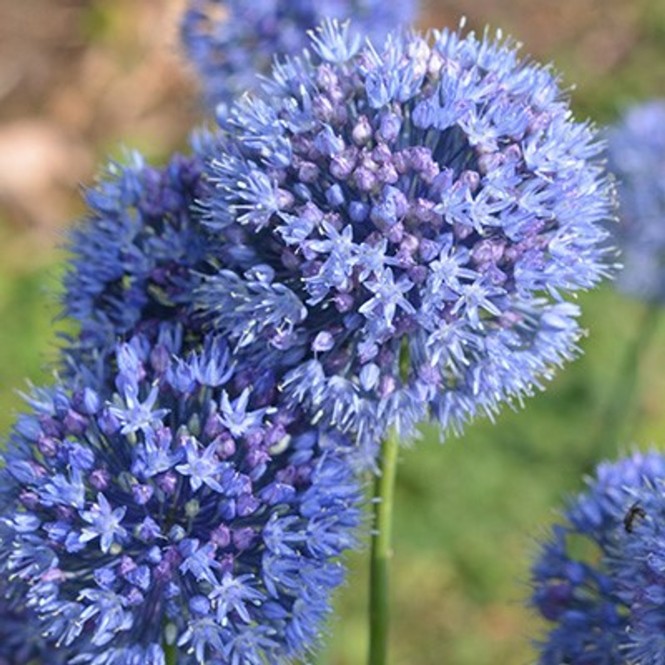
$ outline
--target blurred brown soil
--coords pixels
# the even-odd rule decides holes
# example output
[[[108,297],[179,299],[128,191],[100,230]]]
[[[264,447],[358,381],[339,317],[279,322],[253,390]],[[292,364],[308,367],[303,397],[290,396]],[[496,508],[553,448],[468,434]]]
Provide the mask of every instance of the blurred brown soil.
[[[178,19],[186,0],[0,0],[0,223],[10,235],[28,233],[39,243],[52,243],[53,233],[81,212],[79,183],[89,184],[107,155],[121,156],[120,145],[143,150],[150,159],[160,160],[185,144],[188,132],[201,118],[193,78],[178,44]],[[455,26],[465,14],[469,25],[481,31],[487,25],[500,26],[524,40],[526,52],[538,58],[563,60],[581,81],[609,75],[639,40],[639,3],[631,0],[428,0],[420,22],[423,27]]]
[[[187,134],[200,118],[193,81],[178,45],[178,18],[185,0],[0,0],[0,222],[12,234],[28,234],[52,243],[53,233],[81,211],[79,184],[90,184],[108,155],[122,156],[122,146],[141,149],[152,159],[161,160],[167,154],[186,145]]]

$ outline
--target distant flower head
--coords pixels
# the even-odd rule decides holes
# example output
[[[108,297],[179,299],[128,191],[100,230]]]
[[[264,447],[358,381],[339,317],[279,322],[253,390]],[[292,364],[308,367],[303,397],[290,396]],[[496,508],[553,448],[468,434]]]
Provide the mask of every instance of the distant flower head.
[[[651,586],[646,581],[650,570],[656,571],[657,561],[646,555],[646,549],[656,543],[645,538],[645,534],[655,535],[653,528],[645,529],[654,517],[664,515],[663,482],[665,478],[665,457],[658,452],[636,453],[615,463],[601,463],[594,478],[588,481],[588,489],[568,504],[562,524],[554,525],[549,539],[543,543],[532,571],[532,604],[552,626],[547,635],[538,645],[541,665],[560,665],[565,662],[586,665],[624,665],[628,663],[658,663],[665,657],[665,642],[662,637],[662,615],[658,617],[659,624],[645,622],[645,616],[654,616],[663,610],[656,610],[657,595],[665,592],[663,576]],[[657,652],[643,647],[649,634],[653,643],[660,641],[660,658],[644,657]]]
[[[611,188],[598,157],[597,134],[586,124],[575,123],[550,69],[519,60],[512,44],[448,31],[435,34],[432,43],[417,34],[390,36],[384,47],[361,47],[346,28],[327,22],[313,38],[313,53],[277,64],[263,94],[241,100],[221,121],[223,146],[211,163],[209,178],[216,189],[207,199],[210,226],[225,240],[225,268],[204,284],[200,298],[214,325],[260,357],[288,352],[302,361],[283,381],[287,392],[328,416],[337,426],[359,429],[396,423],[403,432],[430,412],[445,425],[457,428],[478,412],[494,413],[501,402],[531,394],[554,369],[575,354],[580,331],[577,308],[566,296],[595,285],[608,273],[605,221],[611,214]]]
[[[650,301],[665,302],[665,100],[659,100],[632,107],[608,133],[608,145],[609,165],[617,177],[620,206],[620,223],[616,229],[617,242],[622,252],[623,270],[620,274],[617,283],[620,289],[629,294]]]
[[[33,413],[18,419],[1,474],[9,503],[0,518],[0,570],[40,619],[40,632],[62,648],[71,647],[77,656],[74,662],[96,665],[164,665],[163,643],[177,643],[179,665],[229,665],[290,662],[316,646],[322,622],[329,611],[330,592],[344,579],[339,555],[354,544],[354,530],[360,519],[360,492],[343,452],[349,443],[342,435],[312,425],[296,411],[278,405],[270,372],[233,365],[225,342],[209,337],[200,352],[178,357],[177,343],[150,344],[142,337],[118,346],[111,383],[102,390],[56,388],[36,391],[32,399]]]
[[[383,2],[379,0],[221,0],[190,0],[182,24],[183,40],[189,56],[201,77],[208,101],[212,105],[231,102],[235,96],[258,87],[260,75],[269,73],[274,57],[299,54],[308,43],[307,31],[314,28],[327,18],[352,19],[356,37],[360,39],[367,36],[380,41],[394,28],[412,23],[416,12],[417,0],[400,0],[396,2]]]
[[[86,220],[71,231],[68,248],[72,255],[69,271],[65,278],[64,313],[80,323],[80,332],[75,344],[81,352],[111,350],[119,338],[126,339],[137,332],[154,336],[158,325],[183,323],[190,332],[197,330],[192,307],[192,292],[201,279],[197,273],[205,268],[205,259],[213,242],[200,223],[195,206],[196,200],[203,195],[204,187],[201,177],[202,159],[198,154],[188,157],[175,155],[163,169],[149,167],[139,154],[134,154],[126,166],[112,164],[109,168],[109,178],[87,192],[86,198],[90,211]]]
[[[5,584],[0,584],[0,665],[63,665],[66,661],[66,655],[64,651],[54,651],[53,647],[42,638],[32,612],[26,608],[23,599],[9,597]]]
[[[630,627],[625,655],[628,663],[665,663],[665,634],[663,630],[665,623],[665,513],[665,461],[661,458],[661,468],[658,477],[635,493],[631,511],[633,518],[630,533],[624,532],[614,550],[612,565],[615,571],[616,583],[619,594],[630,610]]]

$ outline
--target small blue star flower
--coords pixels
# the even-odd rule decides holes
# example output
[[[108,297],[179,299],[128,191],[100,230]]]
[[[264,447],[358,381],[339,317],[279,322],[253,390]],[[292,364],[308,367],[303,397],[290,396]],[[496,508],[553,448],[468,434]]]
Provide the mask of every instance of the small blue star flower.
[[[158,387],[154,385],[142,403],[136,396],[134,386],[131,386],[129,390],[123,390],[124,403],[120,406],[113,406],[109,408],[109,414],[117,419],[122,426],[122,434],[134,433],[140,430],[148,430],[154,422],[158,422],[165,414],[163,409],[153,411],[158,395]]]
[[[263,417],[267,410],[266,408],[248,411],[250,393],[250,389],[245,389],[237,399],[232,402],[225,390],[222,394],[220,405],[220,421],[229,431],[234,436],[243,436],[259,426]]]
[[[174,467],[182,476],[188,476],[192,491],[196,492],[203,484],[220,493],[224,491],[222,487],[216,479],[219,475],[224,466],[219,460],[216,453],[216,444],[211,444],[200,453],[194,439],[189,439],[184,446],[186,457],[186,463]]]
[[[0,465],[0,573],[13,597],[22,598],[32,619],[34,635],[41,635],[58,649],[77,654],[70,662],[92,665],[165,665],[164,644],[175,645],[179,665],[239,665],[247,663],[290,663],[316,649],[321,626],[330,611],[330,594],[344,579],[340,555],[356,545],[355,532],[361,520],[361,491],[348,457],[352,442],[343,434],[312,424],[298,408],[282,403],[270,372],[246,366],[228,353],[228,345],[220,337],[203,338],[198,351],[184,351],[169,334],[154,341],[138,336],[120,344],[99,370],[84,368],[66,384],[36,391],[30,399],[33,412],[20,418]]]
[[[123,506],[113,509],[103,494],[99,493],[97,497],[97,502],[93,504],[90,510],[80,510],[80,516],[82,520],[90,525],[82,529],[80,539],[83,544],[100,537],[101,552],[108,553],[115,539],[119,541],[128,535],[126,531],[120,524],[127,511],[127,507]]]

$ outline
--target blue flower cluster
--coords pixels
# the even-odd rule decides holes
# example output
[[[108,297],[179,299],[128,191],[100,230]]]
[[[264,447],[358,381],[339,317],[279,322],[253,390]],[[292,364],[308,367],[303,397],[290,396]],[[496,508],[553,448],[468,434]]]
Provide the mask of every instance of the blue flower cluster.
[[[233,362],[226,343],[218,337],[207,338],[200,351],[181,356],[181,342],[167,331],[154,345],[140,336],[118,346],[110,377],[95,390],[86,384],[36,391],[31,400],[34,412],[19,419],[13,433],[0,480],[5,487],[0,534],[0,570],[39,618],[38,634],[77,654],[70,662],[97,665],[165,665],[164,645],[177,645],[179,664],[252,664],[288,662],[316,647],[320,627],[329,610],[329,594],[344,578],[338,555],[355,544],[355,531],[360,521],[361,493],[344,453],[351,443],[341,435],[310,424],[299,412],[277,403],[269,370],[244,369]]]
[[[662,557],[663,535],[661,517],[664,513],[665,456],[657,452],[636,453],[613,464],[599,464],[595,478],[589,481],[587,491],[572,500],[565,511],[563,523],[553,527],[550,538],[542,545],[532,572],[533,591],[532,604],[553,627],[539,645],[541,665],[586,664],[623,665],[630,663],[661,663],[665,657],[665,639],[663,635],[665,579]]]
[[[227,247],[223,269],[203,283],[198,298],[212,325],[262,362],[289,354],[295,365],[283,380],[286,392],[313,412],[322,412],[334,426],[370,433],[370,441],[394,423],[404,435],[430,413],[446,427],[458,429],[477,413],[495,414],[500,403],[531,394],[560,365],[574,355],[581,332],[578,308],[566,296],[595,285],[611,271],[605,224],[612,214],[612,189],[598,156],[602,146],[589,124],[574,122],[552,71],[518,58],[513,43],[446,30],[429,40],[417,34],[390,36],[383,46],[359,44],[347,27],[329,21],[312,36],[312,53],[277,64],[262,93],[239,100],[221,120],[221,145],[208,166],[208,176],[215,189],[206,201],[209,226]]]
[[[501,405],[531,394],[576,352],[581,330],[572,297],[613,272],[607,227],[613,199],[593,127],[574,121],[552,71],[519,58],[513,42],[449,30],[427,37],[388,30],[412,17],[415,3],[368,0],[191,0],[183,25],[184,40],[212,103],[221,102],[216,133],[198,135],[191,156],[176,155],[161,169],[134,155],[86,194],[89,216],[70,236],[71,265],[65,279],[64,314],[80,326],[62,351],[63,378],[53,387],[34,390],[0,460],[0,611],[0,665],[27,665],[46,648],[52,665],[164,665],[278,665],[306,657],[316,648],[333,590],[343,581],[342,553],[356,545],[363,500],[356,464],[374,465],[379,442],[389,426],[405,437],[427,416],[456,431],[477,414],[495,415]],[[645,626],[659,622],[658,582],[636,541],[625,548],[637,561],[619,580],[605,572],[622,550],[615,547],[627,501],[661,475],[662,458],[652,455],[602,469],[590,494],[573,505],[534,570],[537,608],[562,626],[553,632],[550,664],[595,662],[589,653],[617,653],[625,647],[629,611]],[[603,554],[602,565],[585,564],[568,555],[568,537],[582,534]],[[636,534],[656,511],[655,498],[635,519]],[[643,582],[644,594],[629,596],[629,573]],[[314,32],[304,53],[305,32],[329,18]],[[257,87],[275,55],[284,56]],[[354,27],[335,20],[353,15]]]
[[[132,154],[126,167],[113,164],[109,167],[109,178],[87,192],[88,218],[71,232],[68,247],[71,257],[68,273],[65,278],[64,314],[78,322],[80,330],[72,344],[79,356],[111,352],[118,339],[125,339],[137,333],[154,337],[158,329],[167,322],[184,326],[190,336],[200,334],[193,308],[193,293],[205,270],[215,242],[201,225],[195,202],[204,196],[206,186],[202,178],[204,141],[198,141],[193,156],[174,156],[166,167],[158,169],[147,166],[140,154]]]
[[[620,223],[616,229],[617,243],[621,249],[624,268],[618,279],[619,288],[629,294],[645,300],[661,303],[665,300],[665,100],[657,100],[630,108],[618,124],[608,131],[608,148],[609,166],[617,176],[620,205]]]
[[[355,38],[359,41],[367,36],[381,42],[391,30],[411,23],[416,12],[416,0],[401,0],[387,3],[379,0],[253,0],[190,0],[182,24],[183,42],[191,61],[199,73],[209,104],[228,103],[244,92],[258,87],[261,75],[267,74],[275,57],[300,54],[307,44],[307,32],[315,28],[325,19],[353,19]]]

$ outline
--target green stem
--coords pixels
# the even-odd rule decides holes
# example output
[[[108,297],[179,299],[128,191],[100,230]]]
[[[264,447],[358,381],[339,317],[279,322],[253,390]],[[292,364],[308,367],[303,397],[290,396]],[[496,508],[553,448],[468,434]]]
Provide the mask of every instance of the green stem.
[[[655,303],[648,303],[641,317],[639,327],[635,336],[628,346],[622,362],[618,376],[601,418],[597,444],[593,452],[602,451],[607,445],[609,438],[619,439],[621,435],[620,430],[630,416],[636,396],[640,358],[648,348],[651,340],[656,329],[660,313],[660,306]]]
[[[165,644],[163,648],[165,655],[165,665],[177,665],[178,656],[177,651],[177,646],[174,644],[169,645]]]
[[[392,519],[396,473],[399,445],[397,436],[391,432],[382,444],[379,463],[380,467],[380,474],[375,480],[373,514],[373,529],[371,543],[371,549],[369,603],[369,650],[368,665],[386,665],[388,653],[389,621],[389,566],[392,555],[391,541],[392,537]]]

